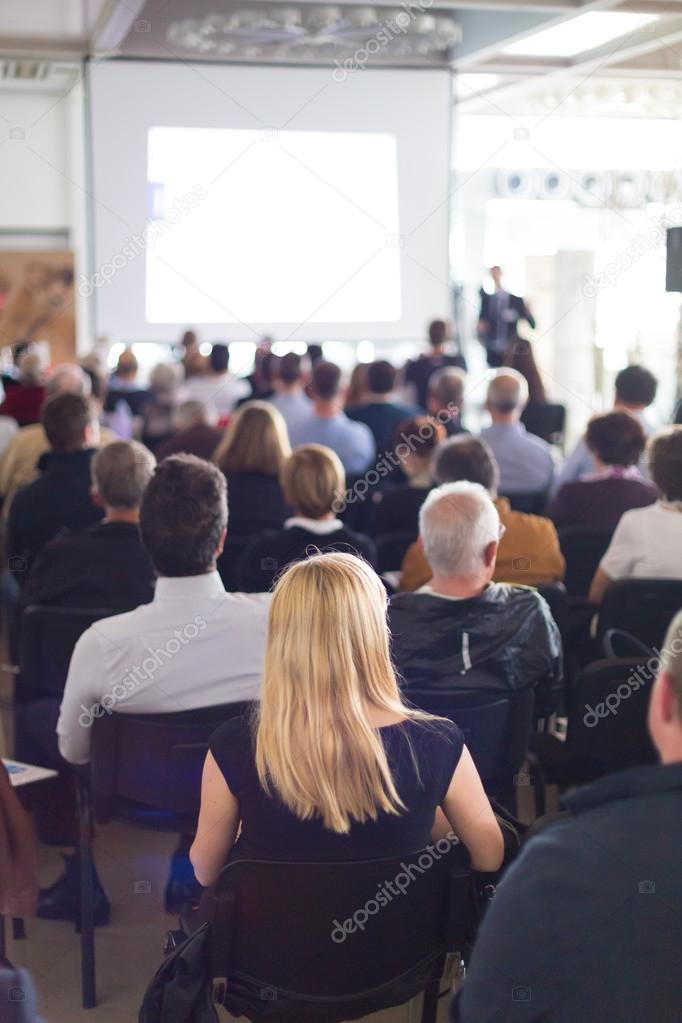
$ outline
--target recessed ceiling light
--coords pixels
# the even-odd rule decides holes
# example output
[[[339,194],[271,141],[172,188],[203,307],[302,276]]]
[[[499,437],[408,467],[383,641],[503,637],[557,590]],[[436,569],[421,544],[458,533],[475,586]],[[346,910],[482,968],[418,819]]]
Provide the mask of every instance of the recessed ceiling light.
[[[603,12],[593,11],[581,15],[553,27],[542,30],[522,40],[512,43],[503,49],[503,53],[525,56],[550,57],[570,57],[582,52],[594,49],[610,41],[635,31],[657,19],[658,14],[642,14],[626,12]]]

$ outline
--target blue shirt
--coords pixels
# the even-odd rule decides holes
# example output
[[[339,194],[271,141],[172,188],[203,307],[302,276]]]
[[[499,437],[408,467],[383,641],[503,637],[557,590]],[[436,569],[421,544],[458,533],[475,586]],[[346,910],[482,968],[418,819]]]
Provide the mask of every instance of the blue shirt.
[[[377,450],[382,453],[395,445],[395,435],[400,424],[418,414],[420,410],[413,406],[408,406],[390,402],[370,402],[353,408],[348,411],[348,417],[354,421],[363,423],[369,427],[373,434]]]
[[[499,492],[505,495],[524,493],[543,493],[549,490],[554,479],[555,467],[550,447],[545,441],[527,432],[522,423],[518,422],[511,424],[494,424],[480,432],[480,436],[491,448],[498,464],[500,472]]]
[[[312,412],[312,403],[303,391],[277,394],[269,399],[271,403],[281,414],[285,421],[290,435],[294,429],[311,416]]]
[[[375,458],[375,445],[372,433],[365,424],[353,422],[342,412],[331,418],[319,417],[312,411],[306,419],[301,419],[290,431],[290,439],[292,448],[311,443],[321,444],[330,448],[337,454],[349,475],[360,475],[367,469]]]

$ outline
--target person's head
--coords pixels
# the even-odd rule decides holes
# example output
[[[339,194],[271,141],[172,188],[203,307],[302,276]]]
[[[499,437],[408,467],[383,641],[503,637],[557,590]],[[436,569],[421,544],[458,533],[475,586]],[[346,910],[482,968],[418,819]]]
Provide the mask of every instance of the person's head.
[[[216,424],[218,417],[214,408],[199,400],[189,400],[184,402],[178,407],[176,415],[176,426],[178,430],[185,430],[195,426],[202,425],[214,426]]]
[[[341,370],[336,364],[326,361],[320,361],[314,367],[312,374],[311,388],[314,400],[323,403],[333,403],[339,400],[341,389]]]
[[[502,270],[499,265],[495,265],[490,268],[490,275],[496,288],[500,288],[502,279]]]
[[[99,507],[104,509],[108,519],[121,515],[130,516],[138,511],[145,490],[154,472],[156,462],[154,457],[144,445],[134,441],[116,441],[104,446],[94,455],[91,465],[91,476],[92,480],[91,495],[94,503]]]
[[[18,365],[20,380],[24,386],[33,387],[38,387],[42,385],[44,378],[44,372],[43,361],[38,353],[30,350],[24,352],[19,360]]]
[[[363,363],[357,363],[351,373],[348,385],[345,394],[345,407],[350,408],[355,407],[363,402],[367,397],[368,392],[367,373],[367,364]]]
[[[513,422],[518,420],[528,401],[528,386],[524,377],[514,369],[508,368],[502,368],[495,372],[488,386],[486,403],[486,407],[490,413],[493,422]]]
[[[225,434],[214,454],[213,460],[226,475],[240,473],[260,473],[277,477],[291,450],[285,421],[277,409],[268,402],[252,401],[241,406],[232,418]]]
[[[420,510],[419,521],[419,533],[425,556],[432,570],[434,582],[461,580],[479,588],[485,587],[492,578],[495,566],[500,530],[499,516],[490,496],[482,486],[467,481],[443,485],[431,491]]]
[[[648,720],[649,730],[662,762],[668,764],[682,761],[682,611],[673,620],[668,630],[661,653],[659,673],[652,690],[649,707]]]
[[[87,397],[91,394],[92,387],[91,380],[83,369],[76,364],[64,363],[56,366],[50,373],[46,386],[46,392],[48,397],[64,393],[71,393]]]
[[[675,502],[682,502],[682,426],[673,426],[657,434],[650,443],[648,452],[649,458],[649,470],[652,480],[658,488],[664,500]]]
[[[396,379],[396,371],[394,366],[387,360],[379,360],[368,364],[366,371],[366,380],[368,392],[373,395],[388,395],[395,389]]]
[[[225,344],[213,344],[211,350],[209,357],[209,364],[211,372],[217,375],[221,375],[227,372],[229,365],[229,347]]]
[[[52,452],[62,454],[69,454],[97,445],[98,435],[96,413],[91,401],[81,395],[70,393],[64,393],[48,398],[41,409],[41,421]]]
[[[316,520],[332,517],[334,504],[345,491],[345,473],[342,463],[334,451],[322,445],[308,444],[297,448],[285,461],[280,476],[280,480],[286,503],[300,516]]]
[[[280,358],[277,368],[277,382],[283,390],[289,390],[298,389],[303,386],[306,375],[306,361],[303,356],[294,352],[288,352]]]
[[[632,415],[626,412],[612,412],[607,414],[595,417],[589,422],[586,433],[586,444],[599,463],[605,466],[629,467],[638,463],[645,448],[646,440],[644,432],[638,420]]]
[[[186,378],[205,376],[208,370],[208,361],[204,355],[203,356],[199,350],[195,350],[188,353],[184,361],[185,374]]]
[[[454,367],[444,367],[433,374],[428,381],[427,410],[431,415],[435,415],[444,410],[448,411],[451,417],[456,417],[461,411],[463,405],[466,382],[466,373],[461,369]]]
[[[400,459],[402,469],[409,478],[430,474],[434,455],[441,443],[445,440],[446,434],[444,426],[436,420],[426,416],[416,416],[400,423],[396,430],[395,452]]]
[[[449,326],[447,322],[440,319],[436,319],[429,324],[428,331],[430,345],[436,350],[441,349],[445,344],[449,337]]]
[[[126,348],[121,353],[118,359],[115,374],[118,379],[125,382],[131,382],[135,380],[138,370],[138,361],[131,348]]]
[[[149,377],[149,388],[156,397],[161,397],[166,398],[172,396],[177,389],[179,382],[177,369],[173,364],[167,363],[158,363],[152,370]]]
[[[638,365],[630,365],[619,372],[615,380],[615,403],[636,411],[640,411],[652,404],[656,396],[658,382],[656,377],[647,369]]]
[[[467,435],[461,435],[445,441],[436,453],[433,469],[434,478],[439,485],[464,481],[481,485],[494,499],[497,495],[497,490],[499,483],[499,469],[492,451],[487,443],[479,438]]]
[[[193,351],[198,347],[198,340],[196,332],[192,330],[188,330],[183,333],[181,340],[181,345],[183,348],[185,353],[188,354]]]
[[[227,490],[225,478],[217,467],[192,455],[180,454],[167,457],[157,465],[144,493],[140,509],[140,528],[143,544],[156,570],[163,577],[185,577],[205,574],[215,569],[216,559],[222,550],[227,526]]]
[[[395,787],[382,741],[369,715],[372,709],[391,711],[405,717],[428,718],[403,706],[390,658],[386,611],[387,598],[382,582],[367,563],[349,553],[314,555],[287,568],[277,583],[271,604],[256,741],[256,766],[265,791],[274,792],[300,820],[320,817],[326,829],[347,834],[353,822],[375,821],[380,813],[397,814],[404,808]]]

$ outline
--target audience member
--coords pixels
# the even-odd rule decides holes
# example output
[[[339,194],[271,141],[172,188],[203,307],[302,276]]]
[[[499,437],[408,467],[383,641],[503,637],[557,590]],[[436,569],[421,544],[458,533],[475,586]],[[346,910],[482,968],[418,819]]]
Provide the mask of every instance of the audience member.
[[[104,407],[106,413],[115,413],[121,405],[126,405],[132,418],[141,414],[143,406],[148,398],[148,390],[138,385],[138,361],[131,348],[125,348],[119,357],[116,368],[109,382]]]
[[[183,334],[180,341],[180,357],[183,367],[189,358],[199,352],[199,343],[197,335],[194,330],[186,330]]]
[[[615,380],[615,393],[613,411],[622,411],[632,413],[639,421],[647,437],[654,433],[653,428],[647,417],[646,411],[655,399],[658,385],[657,379],[650,371],[639,365],[630,365],[618,373]],[[554,489],[558,490],[563,484],[574,481],[597,471],[594,456],[583,437],[579,440],[556,477]],[[640,468],[646,472],[646,458],[640,464]]]
[[[227,344],[213,344],[209,357],[205,373],[198,375],[188,375],[185,386],[188,398],[200,401],[214,409],[220,418],[226,418],[231,414],[239,401],[249,395],[249,385],[247,381],[239,378],[229,371],[230,354]]]
[[[521,338],[514,329],[510,336],[506,353],[504,357],[504,366],[516,370],[524,377],[528,386],[528,405],[531,406],[548,404],[543,381],[535,359],[531,343],[527,339]]]
[[[95,506],[90,497],[90,463],[98,442],[98,424],[94,408],[88,399],[76,394],[65,393],[50,398],[43,407],[42,422],[50,447],[49,451],[39,458],[39,477],[15,494],[8,518],[6,541],[9,568],[17,582],[23,586],[34,559],[43,546],[63,528],[86,528],[102,518],[103,510]]]
[[[429,415],[437,418],[444,427],[448,437],[454,436],[468,432],[462,424],[462,412],[466,382],[466,375],[463,370],[456,367],[447,367],[433,373],[429,380],[426,409]]]
[[[453,1010],[451,1019],[460,1023],[514,1019],[547,1023],[625,1021],[641,1023],[672,1023],[679,1018],[679,967],[682,890],[679,867],[682,843],[682,617],[678,615],[667,632],[659,675],[653,687],[649,711],[649,729],[661,763],[610,775],[563,798],[567,812],[532,838],[508,872],[487,912],[476,940],[466,979]]]
[[[172,437],[176,428],[177,410],[184,397],[184,388],[179,379],[180,370],[176,364],[160,363],[152,369],[149,380],[149,389],[146,400],[141,409],[142,423],[142,440],[155,453],[158,448]]]
[[[309,418],[312,411],[312,404],[305,391],[306,380],[308,375],[305,358],[293,352],[289,352],[280,359],[277,368],[277,376],[274,382],[275,392],[270,401],[283,417],[289,433],[303,421]]]
[[[351,475],[359,475],[368,468],[375,455],[375,445],[371,430],[363,423],[353,422],[342,410],[341,371],[335,364],[322,361],[313,368],[311,388],[314,408],[306,419],[302,419],[290,432],[291,446],[295,448],[305,444],[318,444],[332,449],[339,457],[347,473]]]
[[[357,422],[364,423],[372,431],[377,451],[380,455],[391,448],[398,426],[419,411],[414,408],[397,402],[394,395],[397,373],[391,363],[386,360],[380,360],[369,364],[366,368],[366,393],[362,402],[347,410],[347,416]]]
[[[291,452],[285,422],[280,414],[269,402],[255,401],[242,405],[233,418],[212,459],[227,477],[230,515],[230,532],[232,536],[253,536],[265,529],[281,527],[290,511],[283,497],[279,477],[284,464]]]
[[[592,582],[588,600],[599,605],[608,586],[612,581],[629,578],[682,579],[682,427],[671,427],[657,435],[650,444],[649,453],[651,476],[661,496],[655,504],[625,512],[617,526],[609,547]]]
[[[374,511],[374,530],[377,536],[395,532],[410,532],[417,535],[419,509],[433,485],[432,471],[434,455],[446,436],[445,429],[439,422],[426,416],[417,416],[401,423],[393,441],[408,483],[375,490],[372,496]]]
[[[218,445],[224,437],[224,431],[217,427],[217,414],[213,408],[207,408],[202,402],[191,400],[182,403],[179,407],[175,418],[176,432],[157,447],[156,454],[159,461],[173,454],[186,453],[210,461]]]
[[[332,450],[315,443],[297,448],[285,463],[280,477],[285,500],[295,514],[285,521],[283,529],[267,533],[253,542],[242,555],[238,567],[239,589],[259,592],[269,589],[282,570],[293,561],[303,559],[312,550],[351,552],[375,563],[375,547],[368,537],[350,530],[334,515],[333,507],[345,490],[345,475],[340,460]]]
[[[521,374],[512,369],[498,369],[488,387],[486,407],[491,416],[492,424],[481,432],[481,436],[491,448],[499,468],[501,492],[505,495],[531,494],[542,496],[550,490],[555,472],[554,462],[550,447],[545,441],[527,432],[520,420],[521,414],[528,401],[528,386]]]
[[[0,460],[18,431],[18,424],[14,418],[4,415],[0,415]]]
[[[642,477],[637,467],[645,447],[645,434],[638,420],[628,412],[613,412],[591,419],[584,440],[594,460],[596,471],[577,481],[564,484],[555,495],[547,510],[547,514],[558,528],[571,525],[597,526],[613,529],[625,511],[655,503],[657,496],[657,489]]]
[[[417,359],[407,361],[404,370],[404,381],[407,386],[412,388],[414,393],[414,399],[421,408],[426,408],[427,402],[429,381],[432,375],[441,368],[451,366],[458,367],[466,372],[467,367],[465,358],[460,354],[447,354],[446,349],[447,343],[451,336],[451,326],[443,320],[434,320],[429,326],[429,339],[430,349],[428,353],[420,355]]]
[[[64,532],[48,542],[36,558],[22,594],[23,606],[34,604],[123,610],[151,602],[154,592],[154,569],[142,545],[139,530],[139,509],[144,491],[154,472],[155,458],[145,447],[135,442],[117,441],[96,452],[91,463],[92,486],[91,495],[94,504],[104,512],[104,519],[86,530]]]
[[[552,522],[544,517],[513,511],[508,500],[497,496],[499,473],[493,454],[487,444],[479,438],[464,436],[446,441],[439,449],[434,460],[434,477],[438,484],[466,481],[479,484],[487,490],[497,510],[504,532],[500,539],[493,578],[497,582],[517,583],[535,586],[564,579],[565,566],[556,530]],[[400,590],[414,590],[428,582],[431,577],[431,570],[419,543],[410,546],[403,563]]]
[[[346,411],[363,404],[367,396],[367,363],[357,363],[352,370],[344,396],[344,407]]]
[[[241,402],[252,400],[269,400],[275,393],[275,383],[278,373],[279,358],[272,352],[271,347],[272,342],[269,338],[265,338],[259,344],[256,349],[253,372],[246,378],[246,382],[250,388],[250,392],[241,398]]]
[[[273,598],[265,660],[262,700],[255,728],[246,717],[227,721],[212,737],[204,769],[198,831],[190,854],[200,883],[211,886],[230,857],[302,861],[364,860],[410,853],[453,830],[468,849],[474,869],[496,871],[503,859],[503,837],[457,725],[412,709],[402,701],[390,657],[383,585],[368,565],[350,555],[332,554],[313,557],[290,568],[279,581]]]
[[[443,485],[432,491],[422,506],[419,521],[421,542],[432,573],[431,581],[414,593],[399,593],[391,599],[389,617],[394,661],[408,693],[414,688],[443,691],[455,687],[471,687],[470,672],[483,672],[490,677],[489,685],[504,691],[532,688],[536,690],[536,712],[545,716],[557,710],[562,680],[562,656],[560,635],[545,600],[533,589],[492,582],[498,546],[502,530],[497,511],[487,491],[478,484],[463,482]]]
[[[40,421],[40,411],[45,399],[45,377],[42,357],[30,348],[23,353],[18,362],[19,374],[18,383],[6,390],[4,399],[0,405],[0,415],[13,418],[19,427],[35,424]]]

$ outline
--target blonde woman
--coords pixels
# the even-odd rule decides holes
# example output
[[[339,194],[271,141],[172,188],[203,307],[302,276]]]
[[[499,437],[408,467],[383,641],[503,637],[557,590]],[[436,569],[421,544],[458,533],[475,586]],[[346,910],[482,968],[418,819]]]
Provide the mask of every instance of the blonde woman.
[[[271,606],[260,709],[254,719],[235,718],[214,732],[204,768],[198,830],[190,855],[199,882],[206,886],[212,884],[231,855],[278,860],[321,861],[377,858],[411,853],[452,830],[466,846],[477,869],[494,872],[503,862],[503,838],[472,760],[456,725],[409,708],[402,702],[389,653],[385,590],[372,568],[351,554],[318,555],[291,566],[278,582]]]
[[[223,439],[214,453],[213,460],[226,476],[228,484],[228,501],[230,521],[230,533],[233,537],[254,535],[267,529],[281,527],[289,511],[283,497],[279,481],[280,471],[291,451],[286,425],[280,413],[269,402],[253,401],[242,405],[232,419]]]

